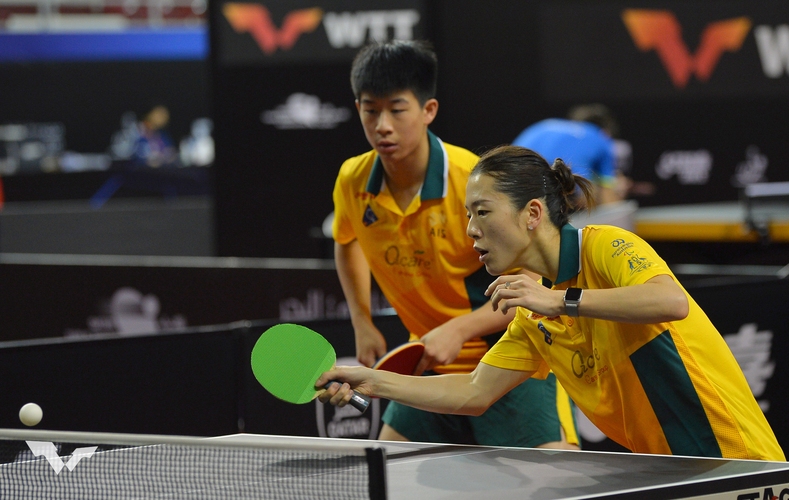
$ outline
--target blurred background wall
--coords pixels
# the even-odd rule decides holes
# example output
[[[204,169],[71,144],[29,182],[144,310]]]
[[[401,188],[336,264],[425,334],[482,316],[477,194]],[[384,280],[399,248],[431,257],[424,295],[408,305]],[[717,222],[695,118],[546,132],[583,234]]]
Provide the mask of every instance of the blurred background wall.
[[[369,149],[354,113],[348,75],[352,56],[371,38],[419,38],[433,41],[440,60],[439,92],[440,112],[432,129],[446,141],[478,151],[511,141],[526,126],[545,117],[565,116],[572,105],[597,101],[608,105],[619,118],[621,139],[631,153],[623,155],[622,169],[642,188],[629,194],[642,207],[738,201],[743,185],[789,180],[789,115],[789,6],[781,1],[603,2],[571,1],[498,2],[484,5],[472,1],[406,0],[370,4],[362,1],[164,2],[9,0],[0,4],[0,168],[7,204],[0,216],[0,251],[320,258],[328,256],[320,228],[331,209],[331,189],[341,161]],[[163,107],[168,113],[147,131],[157,137],[139,137],[149,112]],[[135,221],[129,210],[149,210]]]

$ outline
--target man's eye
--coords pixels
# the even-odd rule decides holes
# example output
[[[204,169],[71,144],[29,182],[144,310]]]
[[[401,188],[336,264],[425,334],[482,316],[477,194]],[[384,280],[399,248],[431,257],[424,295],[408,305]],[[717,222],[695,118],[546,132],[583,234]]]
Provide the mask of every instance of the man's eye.
[[[483,216],[490,212],[486,210],[478,210],[477,213],[478,216]]]

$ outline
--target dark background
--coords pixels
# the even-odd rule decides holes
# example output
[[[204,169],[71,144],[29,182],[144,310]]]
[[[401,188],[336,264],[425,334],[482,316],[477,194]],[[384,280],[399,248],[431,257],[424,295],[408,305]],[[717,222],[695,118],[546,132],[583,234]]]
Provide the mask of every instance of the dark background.
[[[642,207],[738,200],[741,187],[732,179],[752,146],[769,161],[759,181],[789,181],[789,143],[784,139],[789,131],[789,76],[785,69],[778,77],[765,75],[755,34],[757,27],[768,27],[777,41],[778,31],[789,22],[789,7],[785,2],[703,1],[555,1],[481,3],[468,0],[389,1],[372,6],[367,2],[346,0],[315,2],[265,1],[276,30],[295,10],[321,7],[323,14],[410,9],[421,14],[412,36],[432,40],[439,57],[439,114],[432,128],[443,140],[478,152],[511,141],[524,127],[545,117],[564,116],[572,104],[601,101],[613,109],[621,123],[621,136],[633,145],[632,178],[637,181],[654,183],[655,193],[635,198]],[[67,149],[85,153],[105,151],[124,111],[142,112],[158,101],[171,107],[170,133],[176,141],[185,136],[192,119],[210,115],[215,121],[216,160],[210,172],[178,173],[169,191],[155,187],[173,173],[153,172],[151,180],[128,184],[115,196],[159,196],[174,189],[179,195],[212,195],[216,255],[258,257],[325,257],[325,247],[310,237],[332,209],[331,192],[341,161],[370,149],[355,116],[348,74],[356,46],[330,47],[323,25],[299,37],[292,48],[267,55],[258,49],[249,33],[234,32],[222,13],[223,1],[212,2],[207,16],[212,51],[203,60],[70,62],[21,62],[0,64],[0,123],[64,122]],[[740,49],[722,52],[708,81],[701,81],[694,72],[684,88],[674,87],[655,50],[639,51],[621,19],[625,9],[666,10],[675,16],[689,57],[696,57],[710,23],[744,16],[751,25]],[[112,173],[16,175],[4,178],[7,202],[44,199],[86,199]],[[350,118],[331,129],[278,129],[261,121],[261,113],[279,108],[294,92],[315,96],[321,103],[351,111]],[[700,184],[683,184],[677,177],[659,178],[655,168],[665,152],[707,150],[714,160],[708,179]],[[782,66],[789,66],[783,53]]]
[[[789,7],[777,2],[606,2],[496,2],[483,5],[463,0],[424,2],[424,33],[434,42],[439,58],[439,114],[431,128],[444,140],[478,152],[511,141],[526,125],[550,116],[564,116],[573,104],[602,101],[612,108],[621,122],[621,135],[633,145],[633,179],[657,186],[653,196],[637,198],[642,206],[738,200],[739,189],[731,180],[748,147],[754,144],[770,161],[764,180],[789,181],[787,142],[789,81],[786,74],[775,80],[763,74],[753,33],[755,25],[778,26],[789,20]],[[258,110],[273,108],[295,90],[320,96],[320,100],[351,108],[353,99],[348,82],[349,63],[302,64],[295,58],[273,65],[229,66],[213,58],[215,116],[219,125],[216,181],[218,254],[223,255],[314,255],[315,247],[304,243],[309,228],[318,226],[331,209],[331,189],[339,165],[347,158],[369,149],[355,118],[330,131],[280,131],[260,125]],[[704,28],[712,21],[747,15],[753,24],[740,51],[723,53],[709,81],[701,82],[693,74],[685,88],[675,89],[655,52],[639,52],[620,17],[623,10],[635,7],[674,11],[690,54],[696,54]],[[661,180],[654,169],[664,151],[710,151],[714,164],[708,180],[700,185],[682,185],[675,176]],[[273,233],[284,242],[273,249],[262,244]],[[270,206],[295,217],[272,217]],[[214,11],[213,24],[223,26],[226,21]],[[302,202],[309,198],[309,210]]]

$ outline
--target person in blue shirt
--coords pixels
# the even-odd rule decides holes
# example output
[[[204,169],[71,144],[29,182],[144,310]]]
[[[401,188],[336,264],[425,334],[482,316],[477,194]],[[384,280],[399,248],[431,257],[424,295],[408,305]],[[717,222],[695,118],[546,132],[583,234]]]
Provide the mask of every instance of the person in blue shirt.
[[[595,200],[598,205],[622,200],[616,189],[617,175],[615,149],[613,137],[618,133],[618,125],[611,111],[601,104],[579,105],[570,111],[567,119],[551,118],[540,121],[529,126],[516,137],[512,144],[534,150],[551,162],[560,157],[571,168],[572,172],[592,181],[595,186]]]
[[[170,119],[169,109],[163,105],[156,105],[148,111],[137,127],[137,136],[133,148],[132,159],[135,164],[149,167],[174,166],[178,158],[174,142],[166,129]]]

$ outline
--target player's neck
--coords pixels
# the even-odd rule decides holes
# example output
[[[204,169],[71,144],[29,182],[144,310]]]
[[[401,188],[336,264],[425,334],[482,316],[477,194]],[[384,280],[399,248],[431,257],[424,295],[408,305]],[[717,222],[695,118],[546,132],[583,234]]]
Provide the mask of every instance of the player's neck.
[[[400,207],[405,210],[419,191],[425,180],[429,157],[429,145],[426,135],[424,142],[409,155],[399,160],[394,160],[385,161],[382,157],[387,188]]]
[[[536,237],[534,243],[536,251],[535,260],[533,263],[534,269],[540,276],[544,276],[555,283],[556,279],[559,275],[559,254],[561,234],[551,228],[541,228],[542,230]]]
[[[533,236],[531,245],[534,247],[527,251],[524,260],[524,267],[554,282],[558,275],[559,259],[560,232],[547,228],[542,228],[543,230]],[[539,231],[535,229],[535,234]]]

